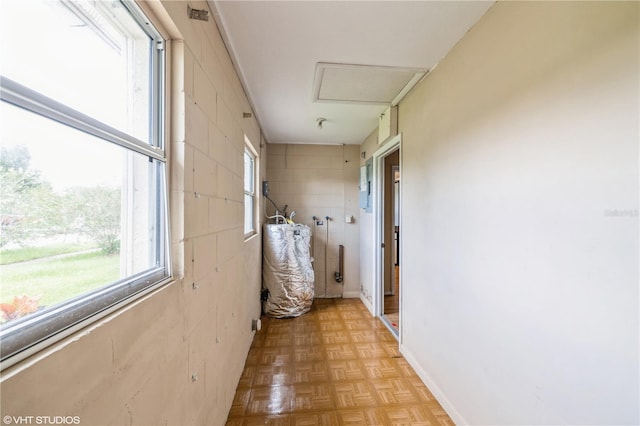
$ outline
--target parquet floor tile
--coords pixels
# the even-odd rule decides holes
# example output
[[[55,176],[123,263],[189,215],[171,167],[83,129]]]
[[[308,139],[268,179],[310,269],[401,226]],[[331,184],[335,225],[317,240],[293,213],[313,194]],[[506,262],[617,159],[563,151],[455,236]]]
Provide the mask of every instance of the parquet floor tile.
[[[263,329],[255,335],[227,420],[227,426],[270,425],[274,426],[403,425],[454,426],[453,422],[399,351],[397,340],[380,320],[372,317],[364,305],[358,299],[320,299],[315,301],[310,312],[300,317],[288,319],[263,318]]]
[[[260,365],[255,367],[254,378],[252,384],[254,386],[271,386],[288,385],[294,383],[294,373],[292,369],[289,365],[275,364],[270,365]]]
[[[303,411],[314,410],[333,411],[335,404],[331,387],[329,383],[312,383],[308,384],[299,384],[294,386],[293,389],[295,401],[294,402],[294,408],[296,412]]]
[[[257,357],[257,364],[262,365],[286,365],[292,362],[293,356],[292,348],[288,346],[283,346],[281,347],[268,347],[262,348]]]
[[[362,361],[362,365],[363,365],[367,374],[368,378],[372,379],[389,378],[400,377],[401,375],[400,371],[396,368],[392,359],[375,359],[367,359]]]
[[[326,362],[314,361],[309,361],[307,362],[299,362],[293,364],[293,378],[295,383],[306,383],[329,382],[329,374]]]
[[[327,355],[327,359],[332,360],[343,360],[358,359],[357,355],[352,345],[344,344],[340,345],[325,345],[325,350]]]
[[[373,425],[377,426],[387,424],[384,416],[381,410],[377,408],[365,408],[367,409],[347,410],[342,410],[338,411],[339,422],[338,424],[342,426],[350,426]]]
[[[327,412],[304,413],[293,415],[294,419],[294,426],[334,426],[338,424],[338,418],[336,413],[331,411],[325,411]]]
[[[246,413],[249,415],[269,415],[286,413],[290,413],[294,407],[294,394],[291,386],[253,386],[250,395],[250,399],[247,405]]]
[[[294,348],[294,358],[295,362],[318,361],[327,359],[326,354],[322,346],[315,345],[317,346],[300,346]]]
[[[356,360],[346,360],[342,361],[338,360],[339,361],[328,361],[327,363],[331,380],[337,382],[343,381],[366,380],[366,374],[360,362]]]
[[[347,408],[377,406],[377,401],[375,397],[375,393],[368,381],[355,381],[353,382],[338,382],[333,384],[335,391],[337,408]]]
[[[423,406],[418,405],[416,406],[406,406],[392,407],[385,410],[385,413],[388,418],[391,425],[410,425],[414,426],[423,425],[428,425],[432,426],[439,425],[438,421],[435,417],[429,410],[429,409]]]
[[[419,398],[412,390],[411,384],[400,378],[391,378],[387,379],[370,381],[375,389],[376,395],[382,405],[390,405],[415,404],[419,402]]]

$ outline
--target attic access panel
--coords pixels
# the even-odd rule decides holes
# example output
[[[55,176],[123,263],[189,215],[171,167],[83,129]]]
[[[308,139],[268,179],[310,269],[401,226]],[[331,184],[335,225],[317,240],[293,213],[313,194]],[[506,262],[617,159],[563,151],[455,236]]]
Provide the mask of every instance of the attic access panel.
[[[426,74],[427,70],[421,69],[348,64],[317,63],[315,74],[313,100],[320,102],[330,102],[363,104],[396,105],[413,86]]]

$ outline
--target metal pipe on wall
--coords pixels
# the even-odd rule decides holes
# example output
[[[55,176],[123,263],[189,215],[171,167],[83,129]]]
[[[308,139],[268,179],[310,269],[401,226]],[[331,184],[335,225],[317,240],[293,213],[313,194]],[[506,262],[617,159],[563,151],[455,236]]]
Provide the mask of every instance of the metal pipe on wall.
[[[326,223],[318,216],[312,216],[313,226],[311,254],[313,259],[315,256],[315,246],[318,229],[318,226],[325,225],[325,240],[323,241],[324,255],[324,284],[323,292],[316,291],[315,297],[336,297],[328,295],[329,285],[329,245],[329,234],[330,236],[329,223],[334,219],[329,216],[325,216],[324,219]],[[344,245],[340,244],[338,247],[338,271],[334,272],[333,275],[336,283],[343,283],[344,277]],[[320,257],[323,253],[317,253]]]
[[[328,258],[329,236],[329,223],[331,219],[329,216],[325,216],[326,224],[326,232],[324,256],[325,278],[325,289],[324,294],[326,298],[327,296],[328,278]]]
[[[344,251],[344,247],[343,245],[339,245],[339,260],[338,258],[339,263],[338,272],[335,272],[335,278],[336,282],[341,283],[342,283],[343,279],[343,271]]]

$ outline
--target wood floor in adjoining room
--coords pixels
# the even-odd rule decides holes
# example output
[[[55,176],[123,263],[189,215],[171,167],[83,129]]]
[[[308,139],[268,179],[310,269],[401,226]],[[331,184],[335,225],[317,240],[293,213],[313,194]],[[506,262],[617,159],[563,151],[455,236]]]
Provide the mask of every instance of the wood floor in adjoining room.
[[[262,330],[255,335],[227,422],[229,426],[271,425],[454,425],[452,421],[398,350],[398,342],[379,319],[373,318],[359,299],[316,299],[311,311],[297,318],[277,319],[263,317]]]
[[[400,289],[399,274],[399,266],[395,266],[394,283],[395,288],[393,295],[384,295],[384,309],[383,313],[384,315],[398,335],[400,329],[399,314]]]

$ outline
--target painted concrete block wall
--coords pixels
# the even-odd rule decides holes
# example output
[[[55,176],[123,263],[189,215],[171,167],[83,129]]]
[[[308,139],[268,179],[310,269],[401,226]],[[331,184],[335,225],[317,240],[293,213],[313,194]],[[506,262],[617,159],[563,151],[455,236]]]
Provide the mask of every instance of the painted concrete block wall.
[[[316,297],[325,295],[325,284],[327,297],[335,297],[341,294],[345,297],[359,297],[360,266],[358,199],[359,146],[355,145],[337,146],[321,145],[269,144],[269,154],[267,158],[267,177],[270,187],[270,196],[281,209],[287,203],[289,212],[296,210],[294,221],[311,227],[313,234],[312,246],[316,284]],[[338,248],[340,244],[344,245],[344,280],[342,284],[335,283],[334,274],[338,269]],[[314,225],[313,216],[319,216],[324,223],[321,227]],[[346,223],[345,215],[354,215],[354,223]],[[273,215],[273,207],[267,202],[267,213]],[[331,217],[327,227],[325,216]]]
[[[169,43],[171,78],[170,180],[171,244],[175,281],[135,303],[2,373],[2,415],[24,416],[49,415],[79,416],[82,425],[181,425],[224,424],[227,416],[252,338],[251,320],[260,315],[261,245],[259,235],[247,241],[243,238],[243,154],[245,133],[264,157],[259,126],[254,119],[244,119],[242,113],[251,110],[214,22],[193,21],[187,18],[187,2],[167,1],[144,4],[147,9],[154,12],[156,23],[174,40]],[[190,1],[190,7],[208,9],[207,3]]]
[[[458,423],[483,424],[639,424],[638,206],[639,186],[639,4],[635,2],[498,2],[410,95],[400,103],[399,126],[403,136],[403,247],[402,350]]]

